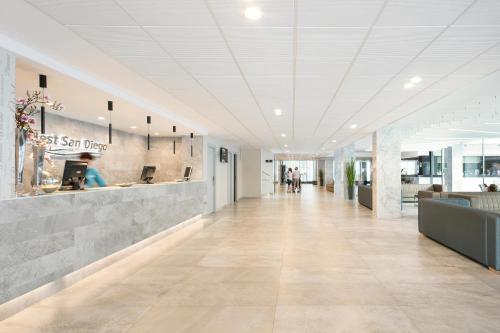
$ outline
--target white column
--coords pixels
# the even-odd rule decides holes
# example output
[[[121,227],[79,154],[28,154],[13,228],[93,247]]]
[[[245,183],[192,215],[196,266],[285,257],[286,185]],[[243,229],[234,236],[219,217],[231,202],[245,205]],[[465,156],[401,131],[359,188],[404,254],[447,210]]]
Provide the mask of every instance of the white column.
[[[463,152],[464,148],[463,144],[458,144],[451,147],[452,151],[452,167],[451,165],[452,171],[452,188],[448,190],[456,192],[462,191],[463,181]]]
[[[0,48],[0,199],[5,199],[15,197],[15,120],[13,108],[14,108],[13,102],[15,98],[15,56],[11,53]]]
[[[347,187],[345,173],[345,167],[346,163],[352,159],[354,155],[354,145],[349,145],[351,146],[344,147],[334,152],[334,160],[335,168],[334,173],[335,187],[334,185],[335,191],[335,195],[343,198],[347,198]]]
[[[392,127],[386,127],[373,133],[372,147],[373,146],[372,152],[373,200],[373,212],[376,217],[381,218],[396,218],[401,216],[401,143],[400,145],[401,136],[399,130]]]
[[[451,192],[452,190],[453,182],[452,184],[453,174],[453,170],[452,147],[448,147],[443,150],[443,157],[442,155],[443,162],[443,166],[442,170],[443,174],[443,191],[446,192]]]

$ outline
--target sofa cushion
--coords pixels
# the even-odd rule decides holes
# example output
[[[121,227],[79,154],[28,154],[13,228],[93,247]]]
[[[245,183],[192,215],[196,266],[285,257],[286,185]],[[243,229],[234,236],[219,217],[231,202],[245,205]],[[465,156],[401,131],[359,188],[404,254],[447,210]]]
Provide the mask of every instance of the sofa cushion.
[[[461,198],[469,200],[472,208],[474,208],[492,211],[500,211],[500,192],[478,192],[473,194],[467,193],[449,193],[448,196],[450,198]]]

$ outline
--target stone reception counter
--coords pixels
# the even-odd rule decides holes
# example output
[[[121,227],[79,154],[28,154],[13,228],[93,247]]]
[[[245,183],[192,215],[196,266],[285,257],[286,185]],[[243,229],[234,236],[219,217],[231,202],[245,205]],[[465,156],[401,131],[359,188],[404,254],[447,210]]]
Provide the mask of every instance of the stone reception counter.
[[[127,188],[111,187],[81,191],[56,192],[52,194],[35,197],[27,197],[0,201],[0,304],[4,303],[119,251],[203,213],[206,199],[206,184],[202,181],[137,185]]]

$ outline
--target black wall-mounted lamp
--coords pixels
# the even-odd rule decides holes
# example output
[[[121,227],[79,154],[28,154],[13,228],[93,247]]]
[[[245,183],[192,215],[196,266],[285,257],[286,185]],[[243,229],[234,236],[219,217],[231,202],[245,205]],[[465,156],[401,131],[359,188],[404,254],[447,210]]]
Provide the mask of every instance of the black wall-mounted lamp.
[[[109,113],[109,117],[108,132],[108,140],[109,144],[112,144],[112,125],[111,116],[113,109],[113,101],[108,101],[107,104],[108,109]]]
[[[39,78],[39,86],[42,90],[42,99],[45,104],[44,88],[45,90],[47,87],[47,76],[40,73]],[[40,127],[41,133],[41,134],[45,134],[45,107],[43,103],[41,107],[40,117],[41,129]]]
[[[173,146],[173,153],[175,156],[176,150],[176,142],[175,137],[174,135]],[[173,132],[175,135],[176,131],[176,127],[174,124],[173,128]]]
[[[191,157],[193,157],[193,142],[194,134],[192,133],[190,133],[191,143],[191,148],[190,146],[191,150]]]
[[[151,116],[147,116],[148,133],[147,138],[147,149],[150,150],[150,136],[151,120]]]

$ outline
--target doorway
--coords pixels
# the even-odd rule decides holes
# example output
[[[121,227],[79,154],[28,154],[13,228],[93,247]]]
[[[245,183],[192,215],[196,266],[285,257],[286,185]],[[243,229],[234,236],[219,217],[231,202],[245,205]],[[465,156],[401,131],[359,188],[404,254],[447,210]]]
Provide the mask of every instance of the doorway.
[[[208,146],[207,167],[207,214],[215,212],[215,172],[216,154],[216,150],[214,147]]]

